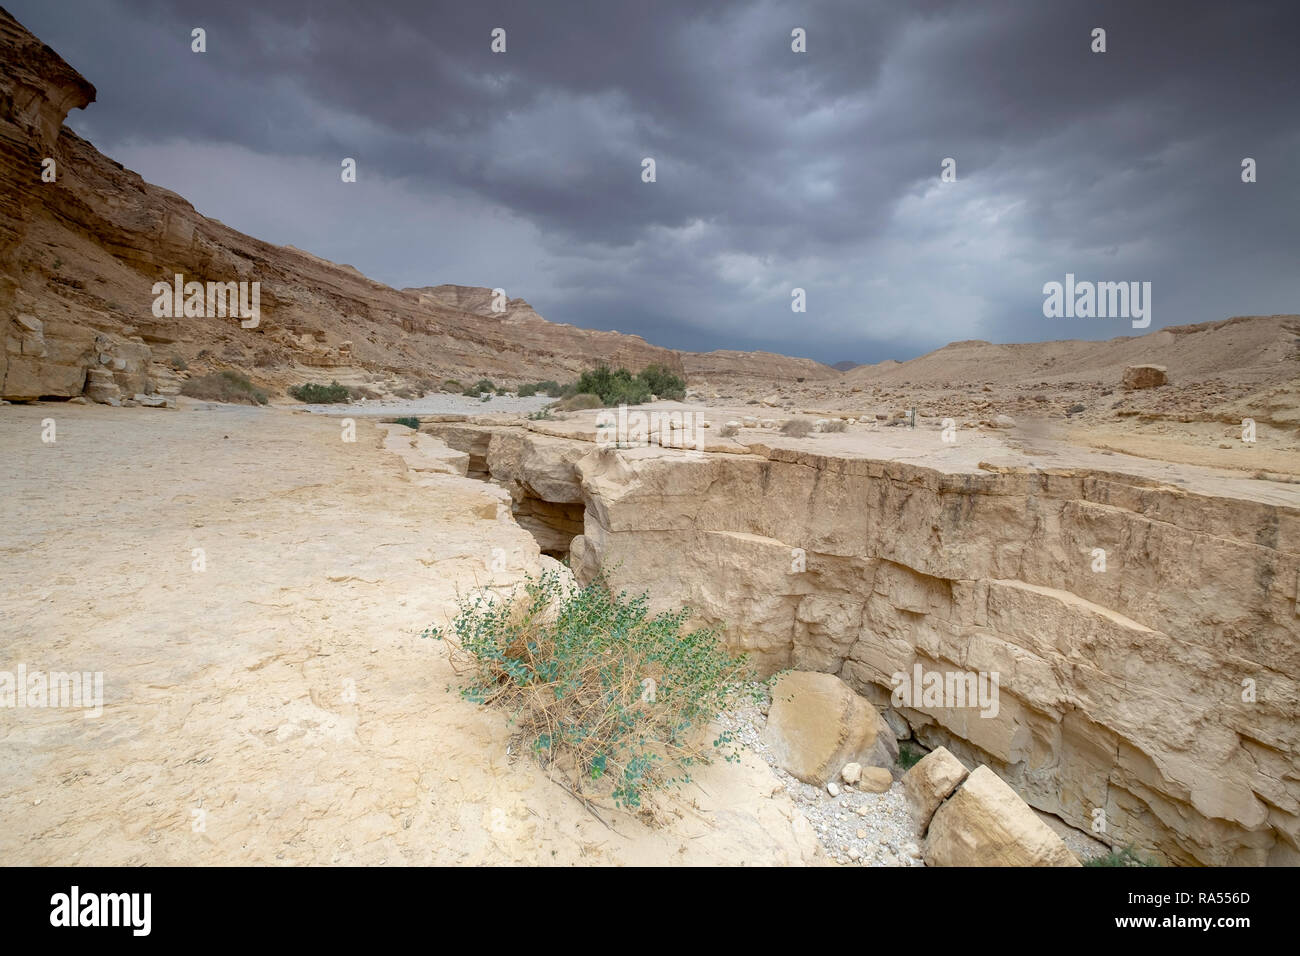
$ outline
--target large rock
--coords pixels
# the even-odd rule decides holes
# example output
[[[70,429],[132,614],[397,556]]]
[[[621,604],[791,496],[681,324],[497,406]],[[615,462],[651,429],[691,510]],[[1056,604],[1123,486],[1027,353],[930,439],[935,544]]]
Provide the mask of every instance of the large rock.
[[[121,401],[122,393],[115,380],[112,372],[102,367],[89,368],[86,374],[85,396],[92,401],[103,404],[114,404]]]
[[[771,707],[762,737],[781,767],[802,781],[820,786],[835,778],[845,765],[852,762],[863,764],[876,743],[880,723],[875,708],[835,675],[811,672],[791,672],[781,675],[773,689]]]
[[[968,776],[947,801],[941,804],[931,819],[923,850],[924,861],[929,866],[1080,866],[1079,862],[1068,849],[1058,835],[1039,819],[1024,801],[986,766],[980,766]]]
[[[968,771],[946,748],[940,747],[925,756],[904,775],[902,779],[908,809],[919,833],[924,836],[935,812],[939,807],[968,776]]]
[[[1164,366],[1150,365],[1136,365],[1126,367],[1123,374],[1122,384],[1124,388],[1132,390],[1144,389],[1161,386],[1168,383],[1167,370]]]

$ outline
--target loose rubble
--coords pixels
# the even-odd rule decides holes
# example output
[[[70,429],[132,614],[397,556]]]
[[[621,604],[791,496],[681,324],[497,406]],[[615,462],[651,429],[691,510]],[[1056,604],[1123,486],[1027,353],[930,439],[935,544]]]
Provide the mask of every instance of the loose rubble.
[[[849,783],[841,771],[841,784],[832,783],[825,788],[803,783],[782,769],[762,739],[762,731],[766,723],[765,712],[771,705],[766,685],[756,684],[751,686],[759,700],[753,704],[747,695],[744,705],[720,717],[718,722],[722,729],[731,733],[733,742],[756,753],[769,765],[784,789],[812,826],[820,844],[830,860],[843,865],[876,866],[923,866],[916,832],[908,812],[902,784],[895,780],[885,793],[869,793]],[[858,768],[862,774],[881,768]],[[833,796],[829,789],[833,786],[838,793]]]

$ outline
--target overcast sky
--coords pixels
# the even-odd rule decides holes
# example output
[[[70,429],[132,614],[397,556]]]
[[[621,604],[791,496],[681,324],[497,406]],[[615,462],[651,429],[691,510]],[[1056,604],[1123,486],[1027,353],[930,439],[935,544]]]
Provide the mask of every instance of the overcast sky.
[[[505,288],[551,320],[636,333],[666,347],[766,349],[833,362],[908,358],[958,339],[1017,341],[1143,334],[1126,319],[1044,318],[1044,282],[1078,280],[1152,282],[1152,327],[1300,310],[1300,2],[972,1],[721,2],[717,0],[523,0],[517,3],[356,0],[3,0],[14,15],[98,87],[98,101],[67,122],[102,151],[235,229],[344,263],[396,288],[451,283]],[[357,159],[357,183],[341,182],[342,158]],[[1258,182],[1242,183],[1242,158],[1256,159]],[[791,312],[792,288],[806,289],[807,313]],[[192,28],[205,28],[207,52],[191,53]],[[956,160],[956,182],[940,182],[942,160]],[[490,51],[495,27],[506,29],[506,53]],[[657,182],[642,182],[643,158],[655,158]],[[1106,29],[1106,53],[1091,52],[1095,27]],[[805,29],[807,53],[791,51],[794,28]]]

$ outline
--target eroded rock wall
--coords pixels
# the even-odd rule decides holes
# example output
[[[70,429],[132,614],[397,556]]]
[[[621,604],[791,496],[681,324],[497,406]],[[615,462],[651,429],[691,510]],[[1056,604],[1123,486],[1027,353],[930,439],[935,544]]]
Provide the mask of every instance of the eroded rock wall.
[[[788,667],[836,673],[881,706],[889,706],[894,674],[923,670],[997,673],[998,711],[915,706],[896,709],[924,744],[946,746],[969,764],[987,763],[1033,806],[1090,831],[1101,812],[1107,841],[1181,864],[1294,864],[1300,862],[1300,775],[1297,674],[1300,670],[1300,510],[1239,499],[1201,495],[1131,475],[1071,469],[946,474],[916,465],[762,448],[759,454],[715,456],[646,449],[616,451],[498,428],[487,454],[494,477],[583,498],[585,533],[572,543],[572,563],[581,580],[613,567],[617,585],[649,592],[660,606],[690,605],[705,621],[723,626],[733,647],[749,652],[764,674]],[[1097,570],[1096,548],[1105,550],[1105,571]]]

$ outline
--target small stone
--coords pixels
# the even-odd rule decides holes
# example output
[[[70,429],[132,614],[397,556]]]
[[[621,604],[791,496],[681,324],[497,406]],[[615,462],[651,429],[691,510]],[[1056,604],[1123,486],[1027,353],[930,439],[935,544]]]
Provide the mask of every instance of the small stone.
[[[840,787],[833,781],[827,783],[826,788],[832,798],[840,796]]]
[[[862,774],[862,768],[860,764],[855,762],[850,762],[844,766],[841,772],[841,777],[846,784],[852,785],[858,783]]]
[[[860,840],[866,839],[867,835],[867,831],[859,828],[856,832],[856,838]]]

